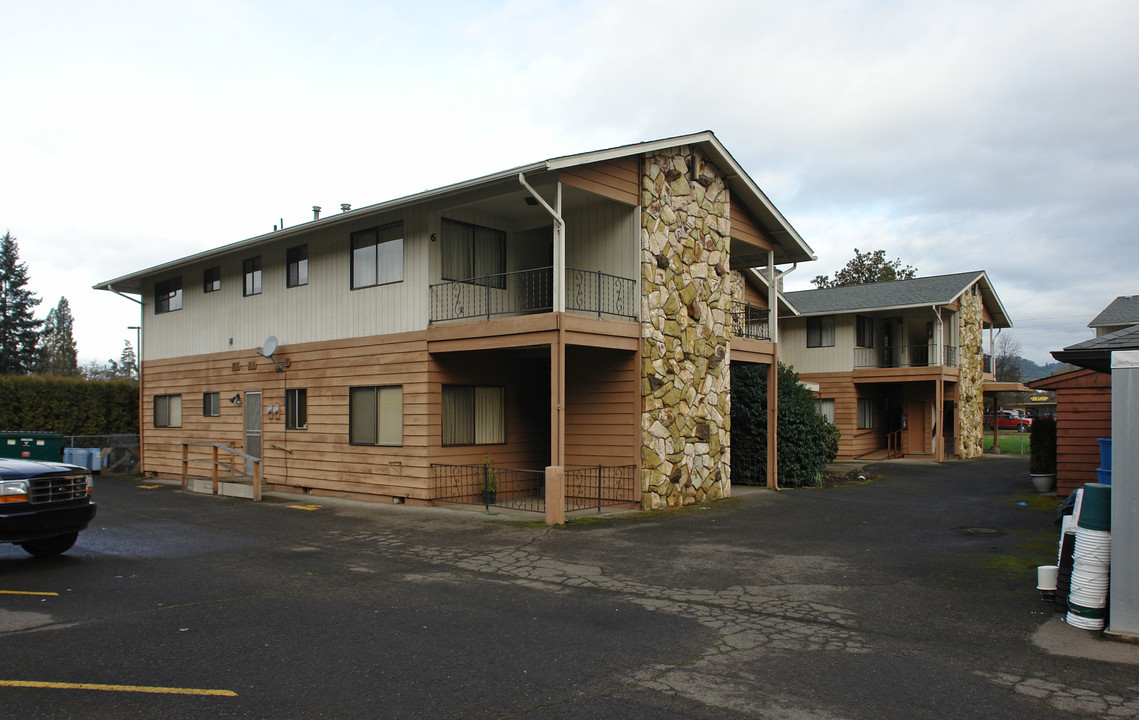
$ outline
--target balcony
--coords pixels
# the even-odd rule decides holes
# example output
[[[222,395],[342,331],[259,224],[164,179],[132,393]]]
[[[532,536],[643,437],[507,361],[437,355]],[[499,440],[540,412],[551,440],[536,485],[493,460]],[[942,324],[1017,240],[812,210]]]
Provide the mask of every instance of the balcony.
[[[553,267],[546,267],[496,274],[430,285],[430,319],[431,323],[553,312]],[[567,312],[595,315],[598,319],[611,318],[636,320],[639,300],[636,281],[602,272],[567,268],[565,291]]]
[[[770,340],[769,314],[767,309],[756,306],[749,303],[733,303],[731,311],[732,325],[732,334],[737,337],[759,340]]]
[[[928,344],[917,345],[868,348],[854,348],[854,365],[855,369],[878,368],[895,368],[928,367],[937,365],[935,356],[931,357],[932,349]],[[941,364],[950,367],[957,367],[957,346],[945,346]]]

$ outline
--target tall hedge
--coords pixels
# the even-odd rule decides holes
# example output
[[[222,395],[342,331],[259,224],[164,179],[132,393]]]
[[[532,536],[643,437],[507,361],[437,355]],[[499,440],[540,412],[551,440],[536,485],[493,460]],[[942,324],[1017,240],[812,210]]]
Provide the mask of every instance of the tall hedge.
[[[778,373],[778,482],[781,487],[818,486],[824,466],[837,456],[839,429],[816,411],[814,393],[799,384],[798,374],[791,368],[779,362]],[[731,438],[732,482],[745,485],[766,485],[767,395],[767,368],[761,365],[733,364],[731,368],[732,398]]]
[[[65,435],[93,435],[131,433],[138,433],[138,382],[123,380],[86,380],[82,378],[24,375],[0,375],[0,430],[53,432]]]

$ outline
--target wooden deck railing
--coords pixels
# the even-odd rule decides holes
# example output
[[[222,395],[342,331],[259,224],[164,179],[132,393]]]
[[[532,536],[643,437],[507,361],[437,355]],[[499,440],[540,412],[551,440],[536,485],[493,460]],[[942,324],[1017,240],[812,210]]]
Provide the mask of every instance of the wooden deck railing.
[[[890,459],[901,456],[903,454],[901,450],[902,434],[902,429],[886,434],[887,444],[888,459]]]
[[[213,494],[219,494],[219,467],[225,467],[233,473],[252,478],[253,496],[254,501],[261,501],[261,480],[262,472],[260,459],[220,443],[196,442],[190,442],[182,441],[181,473],[181,483],[183,491],[188,488],[189,472],[189,462],[211,462],[211,475],[213,486]],[[228,462],[218,459],[222,450],[237,458],[241,458],[252,462],[253,474],[249,473]],[[212,447],[212,459],[189,458],[189,450],[190,446]]]

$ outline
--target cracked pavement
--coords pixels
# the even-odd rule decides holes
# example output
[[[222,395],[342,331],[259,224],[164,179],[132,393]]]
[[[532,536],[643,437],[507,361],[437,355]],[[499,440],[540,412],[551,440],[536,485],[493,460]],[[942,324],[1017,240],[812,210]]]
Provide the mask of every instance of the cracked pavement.
[[[1139,718],[1139,648],[1134,652],[1061,625],[1034,590],[1034,568],[1056,551],[1050,503],[1032,495],[1020,461],[1003,458],[940,465],[878,465],[883,476],[865,485],[774,493],[735,487],[735,500],[680,512],[630,515],[551,528],[456,510],[400,508],[308,497],[319,510],[300,513],[278,499],[263,503],[185,495],[168,486],[149,491],[126,479],[101,482],[99,527],[84,535],[70,556],[51,563],[28,560],[15,548],[0,549],[0,590],[57,592],[57,596],[0,595],[0,680],[33,680],[230,689],[237,695],[224,700],[0,687],[0,703],[29,717],[161,715],[165,717],[662,717],[856,720],[864,718],[1024,717]]]

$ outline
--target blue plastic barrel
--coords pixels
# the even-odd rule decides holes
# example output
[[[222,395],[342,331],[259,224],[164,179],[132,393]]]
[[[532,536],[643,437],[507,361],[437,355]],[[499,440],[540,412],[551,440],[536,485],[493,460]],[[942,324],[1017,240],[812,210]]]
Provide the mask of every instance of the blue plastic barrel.
[[[66,447],[61,450],[63,450],[62,461],[68,464],[76,464],[75,457],[75,452],[76,448],[70,447]]]
[[[1101,464],[1101,468],[1110,472],[1112,465],[1111,438],[1097,438],[1100,446]]]
[[[1097,468],[1098,482],[1105,485],[1111,485],[1111,470],[1103,468]]]

